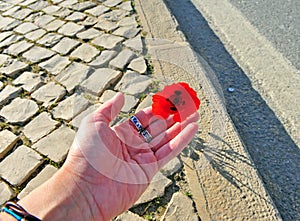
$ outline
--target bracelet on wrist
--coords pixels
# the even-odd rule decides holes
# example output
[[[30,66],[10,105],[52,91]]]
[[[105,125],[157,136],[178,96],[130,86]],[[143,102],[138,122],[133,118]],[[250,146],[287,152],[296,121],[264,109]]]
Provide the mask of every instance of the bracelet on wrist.
[[[2,207],[1,212],[4,212],[10,215],[16,219],[17,221],[21,221],[25,220],[30,221],[42,221],[42,220],[33,215],[26,211],[23,207],[16,203],[11,202],[7,202],[3,208]]]

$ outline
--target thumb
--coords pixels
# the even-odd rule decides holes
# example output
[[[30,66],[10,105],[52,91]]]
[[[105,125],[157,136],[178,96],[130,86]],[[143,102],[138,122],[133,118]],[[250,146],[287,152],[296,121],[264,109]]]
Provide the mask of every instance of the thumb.
[[[124,104],[124,99],[125,101],[124,95],[120,92],[118,92],[115,96],[103,104],[94,114],[94,121],[101,121],[106,123],[107,125],[118,115],[122,108]]]

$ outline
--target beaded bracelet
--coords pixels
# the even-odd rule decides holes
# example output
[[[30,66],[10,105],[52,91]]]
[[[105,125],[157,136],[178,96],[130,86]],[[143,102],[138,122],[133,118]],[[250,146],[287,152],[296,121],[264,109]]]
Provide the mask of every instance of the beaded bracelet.
[[[2,207],[1,212],[4,212],[12,216],[17,220],[20,221],[24,220],[31,221],[42,221],[42,220],[32,215],[26,211],[23,207],[16,203],[11,202],[7,202],[3,208]]]

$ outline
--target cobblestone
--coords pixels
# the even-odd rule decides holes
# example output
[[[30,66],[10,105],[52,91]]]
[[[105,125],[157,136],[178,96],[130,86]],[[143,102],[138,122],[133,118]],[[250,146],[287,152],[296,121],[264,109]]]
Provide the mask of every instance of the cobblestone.
[[[135,206],[144,203],[149,202],[158,197],[162,197],[164,194],[165,188],[171,185],[172,183],[172,181],[164,176],[162,173],[158,172],[155,176],[145,192],[142,195],[136,203],[134,204]]]
[[[128,211],[124,213],[119,216],[114,220],[119,221],[129,221],[127,220],[134,221],[144,221],[146,220],[133,213],[129,211]]]
[[[11,36],[13,32],[11,31],[4,31],[0,33],[0,42],[1,42],[7,38],[7,37]],[[0,17],[1,19],[1,15]]]
[[[122,19],[118,22],[119,27],[120,26],[125,26],[138,27],[138,25],[135,17],[126,17]]]
[[[10,77],[16,77],[18,75],[23,71],[29,67],[29,65],[23,62],[19,61],[15,59],[11,59],[3,65],[2,66],[0,69],[0,73],[2,73]]]
[[[57,172],[57,168],[54,167],[50,165],[47,165],[38,175],[29,182],[26,186],[18,195],[18,199],[22,199],[23,198],[27,195],[33,190],[37,188],[39,186],[45,182],[50,178]]]
[[[165,221],[181,220],[198,221],[198,217],[194,210],[193,203],[193,201],[189,198],[183,194],[179,192],[178,192],[173,195],[171,200],[168,205],[167,209],[164,214],[162,220]]]
[[[19,139],[20,138],[8,130],[7,129],[5,130],[0,131],[0,159],[2,159],[5,154],[11,150]]]
[[[17,97],[21,90],[21,88],[10,86],[12,85],[7,85],[0,93],[0,107],[1,107],[10,100],[11,100]]]
[[[23,145],[18,147],[15,151],[5,158],[0,164],[0,173],[3,178],[11,184],[15,186],[19,186],[20,185],[34,172],[37,167],[41,165],[42,161],[42,157],[34,151],[28,147]]]
[[[34,23],[40,27],[45,27],[47,24],[55,19],[56,18],[50,15],[40,15],[42,16],[38,16],[35,20],[34,18]]]
[[[59,33],[66,36],[72,37],[74,36],[81,31],[84,30],[84,26],[81,26],[77,24],[72,22],[69,22],[65,24],[58,30],[58,34]]]
[[[125,49],[119,53],[114,59],[109,62],[109,65],[116,68],[123,70],[126,66],[136,55],[132,51],[128,49]]]
[[[34,143],[51,132],[58,124],[59,122],[52,120],[50,114],[46,113],[47,112],[43,112],[36,117],[29,123],[25,126],[23,131],[26,137],[28,138]]]
[[[144,74],[147,70],[147,66],[144,58],[142,57],[138,57],[140,58],[133,59],[129,65],[128,64],[128,68],[139,73]]]
[[[85,65],[75,62],[73,62],[70,66],[61,72],[56,78],[56,80],[65,86],[68,92],[72,92],[75,88],[78,85],[84,81],[94,70],[91,68]]]
[[[80,42],[70,38],[66,37],[64,37],[59,43],[52,48],[52,50],[53,50],[63,55],[65,55],[69,53],[69,52],[80,44]]]
[[[103,47],[107,49],[112,49],[117,46],[116,45],[122,41],[123,41],[123,38],[121,37],[116,36],[108,34],[104,34],[99,37],[98,37],[91,42],[94,44]]]
[[[39,27],[34,24],[30,22],[25,22],[27,23],[23,23],[19,25],[19,26],[14,29],[14,31],[24,35],[25,34],[27,33],[35,30],[38,29],[38,28]]]
[[[103,5],[99,5],[91,9],[85,11],[85,12],[90,14],[96,17],[97,17],[110,10],[111,9]]]
[[[0,112],[0,115],[7,119],[8,122],[13,123],[19,123],[17,124],[23,123],[29,120],[38,110],[38,105],[34,102],[31,100],[26,99],[22,99],[18,97],[14,99],[11,103],[6,106],[3,107]]]
[[[93,28],[91,28],[89,29],[81,32],[76,35],[79,38],[85,40],[90,40],[95,38],[96,37],[100,36],[100,35],[104,33]]]
[[[127,71],[119,83],[117,84],[116,89],[124,93],[126,93],[137,96],[145,92],[150,85],[153,81],[150,77],[142,75],[141,75],[138,73],[131,71]]]
[[[143,54],[143,44],[141,36],[138,36],[132,39],[130,39],[124,42],[124,45],[129,48],[141,54],[142,52]]]
[[[42,29],[38,29],[38,30],[33,31],[26,34],[25,37],[26,38],[32,41],[35,41],[42,37],[45,33],[46,35],[46,31]]]
[[[101,94],[121,77],[121,72],[112,69],[106,68],[99,68],[101,69],[96,69],[96,71],[89,76],[86,80],[81,83],[81,87],[85,90],[93,94],[98,96]]]
[[[66,20],[74,22],[83,21],[87,16],[86,14],[79,12],[73,12],[73,13],[65,18]]]
[[[100,20],[94,27],[102,30],[108,32],[110,32],[118,28],[118,24],[115,22],[108,21],[104,20]]]
[[[4,204],[7,201],[14,197],[14,195],[15,195],[13,191],[7,184],[2,181],[0,181],[0,205]]]
[[[56,162],[60,162],[65,159],[66,156],[68,151],[72,144],[73,140],[75,136],[75,132],[73,130],[66,126],[62,125],[61,127],[55,130],[50,134],[37,142],[32,147],[44,155],[48,157],[52,160]],[[63,140],[65,142],[60,142]]]
[[[37,43],[42,45],[46,47],[52,47],[57,43],[63,38],[63,36],[55,33],[48,33],[39,40],[38,39]]]
[[[54,118],[63,119],[67,121],[69,121],[75,117],[88,107],[90,103],[88,103],[90,102],[81,95],[75,93],[71,96],[60,102],[57,107],[54,108],[52,112]]]
[[[97,58],[90,63],[89,64],[90,66],[95,68],[99,68],[103,67],[107,65],[109,61],[117,55],[117,52],[113,50],[106,50],[101,52],[100,56],[96,57]]]
[[[24,40],[13,44],[6,49],[5,48],[4,53],[10,54],[16,56],[17,56],[23,52],[27,50],[34,45],[32,44],[34,43],[30,43]]]
[[[48,23],[44,26],[45,29],[50,32],[51,31],[57,31],[60,27],[66,23],[65,21],[58,20],[54,20]]]
[[[23,39],[23,38],[22,36],[11,34],[13,35],[11,35],[7,38],[4,40],[0,42],[0,47],[5,47],[11,45],[11,44]]]
[[[55,54],[55,53],[48,49],[37,46],[35,46],[28,51],[23,54],[24,58],[25,58],[30,61],[34,63],[39,62],[45,59],[49,58]]]
[[[23,72],[20,76],[13,81],[13,84],[16,86],[20,87],[29,92],[33,92],[34,91],[44,84],[44,80],[41,74],[34,73],[30,72]]]
[[[119,21],[123,18],[129,15],[129,12],[122,10],[115,10],[111,11],[100,16],[99,17],[100,20],[104,19],[105,20],[114,22],[118,22]]]
[[[70,57],[78,58],[83,61],[88,62],[89,62],[100,53],[100,51],[94,47],[90,45],[87,43],[83,43],[82,45],[77,48],[71,53]]]
[[[112,33],[115,35],[122,36],[128,39],[131,38],[135,37],[138,33],[139,33],[140,29],[135,27],[136,26],[124,26],[119,28]]]
[[[65,57],[58,55],[56,55],[54,56],[48,60],[47,60],[44,62],[39,64],[39,66],[51,73],[53,75],[57,75],[62,72],[61,71],[65,69],[67,65],[69,65],[71,63],[67,57]]]
[[[54,83],[55,82],[51,82],[41,87],[36,91],[32,94],[32,98],[36,99],[38,101],[43,102],[43,106],[46,107],[47,107],[58,101],[62,99],[66,93],[66,91],[63,87],[59,85]]]

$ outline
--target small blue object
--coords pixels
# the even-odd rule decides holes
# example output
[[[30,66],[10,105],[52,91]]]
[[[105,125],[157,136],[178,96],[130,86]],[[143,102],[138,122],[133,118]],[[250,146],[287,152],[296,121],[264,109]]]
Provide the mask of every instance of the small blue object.
[[[234,92],[236,90],[234,88],[230,87],[228,88],[228,92]]]
[[[130,119],[131,121],[135,126],[138,131],[138,132],[143,131],[143,128],[140,122],[136,116],[132,116]]]
[[[14,217],[16,220],[21,221],[22,221],[22,217],[16,214],[12,211],[5,207],[1,209],[3,210],[2,211]]]

